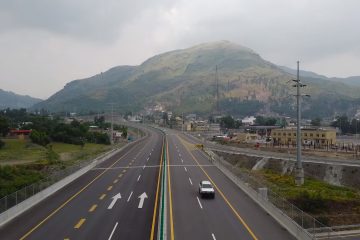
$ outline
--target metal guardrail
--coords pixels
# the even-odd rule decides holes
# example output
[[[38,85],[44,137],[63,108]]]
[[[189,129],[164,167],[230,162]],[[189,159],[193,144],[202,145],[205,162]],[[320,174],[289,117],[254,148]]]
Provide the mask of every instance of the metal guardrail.
[[[323,239],[343,238],[340,234],[336,232],[330,227],[326,226],[310,215],[306,213],[285,199],[269,189],[268,189],[266,197],[258,190],[267,187],[265,184],[252,176],[238,170],[235,173],[235,168],[212,152],[206,149],[205,152],[212,163],[217,167],[230,179],[243,190],[245,185],[247,194],[259,199],[265,206],[269,206],[271,208],[275,207],[286,220],[287,224],[293,224],[292,229],[297,229],[297,232],[301,232],[302,236],[306,236],[310,239],[317,239],[317,235]],[[303,239],[299,235],[299,239]],[[267,211],[271,213],[271,210]]]

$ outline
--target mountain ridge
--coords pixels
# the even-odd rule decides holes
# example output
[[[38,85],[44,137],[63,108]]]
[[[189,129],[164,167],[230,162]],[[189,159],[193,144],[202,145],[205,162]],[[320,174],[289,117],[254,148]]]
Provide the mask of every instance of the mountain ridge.
[[[73,110],[86,111],[92,111],[104,110],[109,102],[115,103],[119,111],[138,111],[159,104],[176,112],[195,112],[207,114],[217,112],[215,94],[216,76],[219,80],[220,103],[224,102],[221,111],[231,114],[248,114],[247,105],[258,106],[249,113],[276,114],[294,114],[294,101],[292,97],[294,90],[289,82],[294,76],[280,67],[261,58],[259,54],[246,47],[226,41],[217,41],[198,45],[188,48],[176,50],[156,55],[148,59],[138,66],[119,66],[112,68],[105,72],[85,79],[72,81],[61,90],[43,102],[36,104],[34,108],[43,108],[55,111]],[[320,98],[326,96],[333,99],[344,99],[346,107],[331,110],[329,105],[323,115],[330,115],[340,111],[355,111],[350,107],[360,96],[360,88],[348,86],[336,81],[328,81],[322,78],[303,77],[303,81],[310,84],[307,90],[312,96],[311,101],[304,99],[304,112],[316,113],[316,105]],[[239,107],[242,111],[237,111]]]
[[[6,91],[2,89],[0,89],[0,109],[13,108],[29,108],[33,106],[33,105],[42,101],[41,99],[30,97],[32,96],[24,95],[20,95],[15,93],[11,91]]]

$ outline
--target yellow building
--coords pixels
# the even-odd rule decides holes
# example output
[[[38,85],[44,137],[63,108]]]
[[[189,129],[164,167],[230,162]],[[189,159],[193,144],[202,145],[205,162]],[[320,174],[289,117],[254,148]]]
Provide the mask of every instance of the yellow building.
[[[301,128],[301,134],[302,144],[307,145],[312,145],[323,146],[332,145],[336,143],[336,130],[331,128]],[[296,145],[296,128],[285,128],[281,129],[272,129],[271,136],[275,144]]]

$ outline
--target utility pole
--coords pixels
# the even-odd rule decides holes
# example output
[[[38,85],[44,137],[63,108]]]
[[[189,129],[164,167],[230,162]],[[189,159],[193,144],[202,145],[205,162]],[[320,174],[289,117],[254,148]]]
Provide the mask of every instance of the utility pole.
[[[216,112],[219,113],[219,85],[218,72],[218,68],[216,64],[216,74],[215,78],[216,84]]]
[[[296,87],[297,91],[296,95],[295,95],[297,99],[297,130],[296,134],[297,144],[297,154],[296,159],[297,159],[296,163],[295,172],[295,182],[297,186],[300,186],[304,184],[304,172],[302,164],[301,155],[301,148],[302,144],[301,135],[301,97],[304,95],[301,95],[300,90],[301,87],[305,87],[306,85],[301,83],[300,81],[299,72],[299,61],[297,61],[297,79],[293,80],[296,84],[293,85],[293,87]],[[308,96],[310,95],[306,95],[304,96]]]
[[[109,103],[111,106],[111,124],[110,137],[110,141],[111,145],[114,144],[113,137],[113,132],[114,134],[113,127],[113,107],[114,103]]]

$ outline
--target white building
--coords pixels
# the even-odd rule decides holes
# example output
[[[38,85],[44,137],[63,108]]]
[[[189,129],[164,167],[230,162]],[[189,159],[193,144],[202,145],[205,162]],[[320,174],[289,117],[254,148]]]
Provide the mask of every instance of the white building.
[[[247,126],[254,125],[256,118],[253,116],[249,116],[251,117],[246,117],[243,119],[242,120],[242,124]]]

